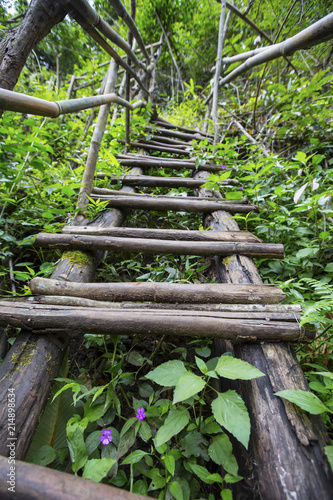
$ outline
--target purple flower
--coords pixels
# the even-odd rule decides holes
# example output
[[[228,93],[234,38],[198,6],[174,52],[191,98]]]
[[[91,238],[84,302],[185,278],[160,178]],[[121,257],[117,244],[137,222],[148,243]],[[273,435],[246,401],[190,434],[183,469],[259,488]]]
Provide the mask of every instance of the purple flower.
[[[141,421],[146,417],[145,410],[143,407],[142,408],[138,408],[137,411],[136,418],[140,420]]]
[[[224,165],[222,165],[221,168],[223,170],[227,167]]]
[[[67,216],[68,218],[72,216],[71,215],[70,213],[67,213]]]
[[[112,436],[112,430],[108,429],[103,429],[102,434],[100,437],[100,441],[103,445],[107,445],[112,442],[113,437]]]
[[[241,187],[240,186],[239,190],[243,190],[245,188]]]

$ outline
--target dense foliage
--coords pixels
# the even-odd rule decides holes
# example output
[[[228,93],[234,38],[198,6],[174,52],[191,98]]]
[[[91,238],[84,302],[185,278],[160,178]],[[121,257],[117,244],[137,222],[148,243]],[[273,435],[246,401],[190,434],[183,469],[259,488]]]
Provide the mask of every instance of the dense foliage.
[[[230,483],[241,480],[229,437],[233,437],[247,447],[250,430],[248,413],[242,400],[234,390],[217,395],[213,380],[219,377],[248,379],[262,376],[255,368],[230,356],[211,359],[211,343],[193,340],[186,346],[181,341],[127,339],[122,337],[87,335],[80,359],[65,360],[57,383],[27,460],[65,470],[69,465],[76,474],[160,498],[220,498],[231,499]],[[291,392],[280,395],[314,414],[321,413],[332,438],[333,384],[333,284],[332,225],[333,217],[332,180],[333,148],[331,42],[292,55],[289,62],[279,59],[245,74],[221,90],[219,103],[220,141],[214,148],[205,141],[193,145],[193,153],[202,164],[213,157],[231,169],[243,188],[225,189],[221,183],[226,174],[210,176],[207,187],[221,191],[225,197],[236,199],[245,195],[260,208],[259,213],[235,217],[241,228],[250,230],[266,242],[284,243],[286,258],[282,261],[263,260],[256,262],[265,283],[278,283],[287,294],[287,302],[306,306],[302,321],[314,322],[320,334],[312,345],[296,350],[315,395]],[[31,241],[40,230],[56,232],[73,217],[92,130],[88,126],[92,111],[59,117],[54,120],[5,112],[0,127],[1,259],[0,276],[2,294],[29,293],[28,282],[35,275],[49,276],[60,257],[60,253],[34,249]],[[161,33],[155,14],[156,9],[168,34],[185,86],[183,94],[165,44],[157,73],[158,104],[160,114],[174,123],[192,127],[205,126],[205,98],[209,93],[216,55],[220,4],[206,0],[186,2],[179,0],[139,0],[137,4],[137,21],[146,43],[158,41]],[[90,85],[77,91],[77,96],[90,95],[99,89],[105,68],[98,65],[109,59],[72,21],[67,20],[55,28],[30,57],[15,90],[51,100],[65,99],[71,73],[84,76],[81,81]],[[139,255],[108,255],[99,273],[99,280],[141,280],[198,282],[213,279],[207,260],[188,257],[159,256],[148,260]],[[248,15],[274,41],[284,40],[327,14],[331,3],[325,0],[312,3],[266,0],[253,2]],[[223,54],[229,56],[255,48],[257,33],[232,14]],[[116,140],[124,138],[124,117],[120,112],[112,129],[108,127],[98,161],[104,172],[121,173],[114,155],[120,147]],[[128,224],[155,227],[166,221],[173,228],[197,228],[201,222],[197,216],[157,212],[129,217]],[[95,5],[112,26],[126,38],[126,29],[106,0],[96,0]],[[26,10],[27,2],[15,1],[16,11],[8,11],[8,2],[2,1],[0,7],[3,34],[12,25],[10,19]],[[136,110],[132,119],[133,137],[143,136],[149,108],[145,113]],[[92,219],[104,208],[103,203],[96,202],[87,214]],[[101,444],[101,432],[105,427],[113,431],[108,444]],[[60,53],[61,86],[56,86],[56,55]],[[140,420],[136,413],[143,407],[147,415]],[[248,2],[237,2],[240,10],[245,11]],[[17,332],[10,330],[9,341],[13,342]],[[221,410],[223,403],[229,408],[229,413]],[[332,446],[326,452],[332,458]],[[245,136],[237,122],[247,131]]]

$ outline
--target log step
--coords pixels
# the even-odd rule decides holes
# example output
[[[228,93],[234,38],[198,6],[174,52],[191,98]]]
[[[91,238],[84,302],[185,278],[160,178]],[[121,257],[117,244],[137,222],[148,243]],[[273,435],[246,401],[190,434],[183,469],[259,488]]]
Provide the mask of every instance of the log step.
[[[135,175],[123,175],[117,176],[106,173],[98,173],[96,178],[103,179],[107,177],[111,184],[115,184],[121,181],[122,185],[126,185],[140,187],[168,187],[172,188],[185,187],[191,189],[200,188],[208,179],[196,179],[181,177],[161,177],[157,176]],[[228,179],[221,182],[224,185],[239,185],[239,181],[235,179]]]
[[[135,167],[156,167],[169,168],[181,170],[186,169],[196,170],[195,161],[190,159],[186,160],[181,160],[166,158],[155,157],[151,156],[129,155],[114,155],[120,164],[124,166]],[[222,172],[220,165],[208,164],[207,162],[204,166],[200,166],[196,169],[201,170],[205,170],[211,172]]]
[[[55,295],[81,297],[96,300],[149,302],[178,303],[197,303],[202,304],[206,303],[251,304],[274,304],[284,301],[285,295],[281,289],[273,285],[255,285],[207,284],[194,284],[155,282],[126,282],[104,283],[83,283],[71,282],[35,277],[30,282],[30,289],[34,295]]]
[[[186,127],[175,125],[160,118],[155,119],[157,120],[152,120],[151,123],[155,124],[159,127],[162,127],[167,129],[183,131],[184,132],[195,135],[196,134],[201,134],[203,137],[214,138],[212,134],[207,134],[201,131],[197,131]]]
[[[125,191],[121,191],[107,188],[93,187],[92,194],[99,195],[116,196],[129,196],[129,193]],[[207,193],[209,194],[198,197],[199,196],[185,196],[179,195],[174,197],[177,199],[182,199],[200,201],[204,200],[211,201],[217,200],[222,201],[223,199],[220,195],[220,197],[215,196],[210,192]],[[174,195],[158,195],[143,193],[139,193],[135,192],[130,194],[130,196],[137,197],[147,197],[155,199],[158,197],[158,199],[169,199]],[[247,197],[241,199],[232,201],[225,199],[224,200],[230,203],[248,203]]]
[[[207,198],[187,200],[186,197],[167,197],[161,198],[147,195],[141,197],[128,195],[128,196],[121,195],[117,196],[96,195],[92,194],[91,198],[95,200],[108,201],[108,206],[129,209],[154,210],[161,211],[176,211],[199,212],[204,212],[209,213],[220,210],[225,210],[231,213],[248,213],[252,211],[256,211],[257,207],[251,204],[242,202],[242,200],[235,200],[216,199],[213,201],[208,201]]]
[[[96,250],[113,251],[123,251],[135,253],[139,252],[146,254],[163,254],[209,256],[245,255],[258,258],[276,258],[280,259],[284,258],[284,250],[283,245],[279,244],[260,243],[256,242],[192,241],[174,241],[149,238],[149,239],[133,237],[129,238],[110,236],[82,235],[78,234],[66,234],[38,233],[33,246],[54,249],[75,249],[83,251],[92,251]]]
[[[131,141],[130,146],[132,148],[145,149],[153,151],[163,152],[167,152],[167,153],[185,156],[191,156],[192,152],[187,151],[175,148],[168,147],[161,145],[150,144],[147,142],[141,142]],[[118,141],[118,142],[125,145],[125,141],[119,140]]]
[[[61,233],[68,234],[95,235],[96,236],[112,236],[130,238],[155,238],[163,240],[192,241],[214,241],[237,242],[254,242],[261,243],[260,239],[248,231],[221,231],[199,230],[185,230],[163,229],[140,228],[122,227],[118,227],[102,228],[94,226],[64,226]]]
[[[196,140],[200,141],[206,139],[206,137],[198,132],[192,133],[179,132],[179,131],[172,129],[157,127],[146,126],[146,130],[150,132],[154,132],[159,137],[161,136],[180,139],[184,141],[191,141]]]
[[[259,319],[248,312],[247,317],[241,318],[234,317],[222,312],[210,312],[178,310],[179,311],[150,309],[139,310],[127,309],[125,315],[122,309],[91,308],[67,306],[57,306],[37,304],[27,304],[23,302],[15,302],[15,308],[7,302],[1,302],[0,325],[4,326],[9,325],[26,329],[39,334],[55,334],[63,332],[69,332],[73,334],[92,333],[97,334],[138,335],[153,335],[214,337],[231,340],[238,342],[264,340],[297,342],[312,341],[315,335],[314,329],[301,327],[296,319],[289,321],[279,321],[268,318]]]

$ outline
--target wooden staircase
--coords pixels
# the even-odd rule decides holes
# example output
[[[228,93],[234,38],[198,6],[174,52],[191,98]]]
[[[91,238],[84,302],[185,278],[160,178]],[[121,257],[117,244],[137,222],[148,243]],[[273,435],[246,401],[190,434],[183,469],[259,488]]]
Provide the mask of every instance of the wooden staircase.
[[[276,490],[275,498],[289,498],[283,493],[279,474],[273,475],[269,488],[265,490],[270,470],[292,462],[284,454],[274,453],[267,461],[267,453],[284,439],[292,450],[306,443],[316,443],[312,451],[301,452],[293,465],[291,491],[302,482],[309,491],[318,491],[322,500],[329,499],[326,472],[318,473],[315,483],[312,475],[307,476],[311,454],[327,443],[324,425],[317,419],[303,417],[295,423],[295,416],[299,411],[273,395],[278,390],[287,388],[307,389],[304,375],[288,342],[310,342],[315,334],[313,328],[299,326],[301,310],[300,306],[282,305],[285,295],[277,286],[263,284],[252,258],[284,258],[283,245],[262,243],[254,234],[240,230],[232,214],[247,213],[258,209],[245,199],[234,201],[218,198],[202,187],[210,172],[219,172],[222,166],[212,163],[196,169],[189,147],[194,139],[203,139],[204,134],[157,119],[146,128],[153,133],[149,141],[131,143],[131,147],[151,154],[129,152],[116,157],[127,172],[118,177],[107,175],[111,184],[122,182],[120,191],[94,187],[91,198],[107,201],[110,208],[91,222],[81,216],[76,217],[72,226],[65,226],[61,234],[39,234],[34,242],[37,247],[62,249],[66,252],[50,279],[34,278],[30,284],[33,296],[21,299],[1,300],[0,324],[23,328],[22,340],[13,355],[20,356],[20,345],[25,342],[37,348],[44,341],[42,349],[51,353],[48,359],[41,357],[35,385],[50,367],[45,384],[55,377],[68,336],[83,333],[137,334],[214,337],[216,354],[235,349],[236,355],[260,368],[268,376],[255,381],[240,381],[238,389],[249,406],[252,426],[256,429],[252,445],[260,473],[256,480],[263,498],[272,498],[271,491]],[[121,251],[152,254],[180,254],[214,257],[219,283],[186,284],[157,282],[93,283],[94,272],[106,251]],[[205,230],[201,231],[123,227],[127,209],[199,212],[203,214]],[[28,405],[21,404],[17,458],[24,457],[42,407],[33,396],[32,386],[28,384],[26,390],[32,392],[29,397],[23,386],[20,396],[21,402],[27,397]],[[135,193],[135,187],[161,187],[194,189],[196,196],[172,196]],[[22,379],[13,365],[13,358],[0,367],[2,397],[8,388]],[[175,171],[192,170],[192,177],[158,176],[159,167]],[[3,430],[4,414],[0,412],[0,454],[6,455],[6,442]],[[68,251],[82,251],[86,257],[84,263],[72,260]],[[146,168],[156,168],[156,175],[144,175]],[[237,185],[237,180],[229,179],[223,183],[227,186]],[[169,153],[173,158],[152,156],[157,153]],[[106,174],[98,172],[96,178],[105,178]],[[62,479],[67,488],[67,479]]]

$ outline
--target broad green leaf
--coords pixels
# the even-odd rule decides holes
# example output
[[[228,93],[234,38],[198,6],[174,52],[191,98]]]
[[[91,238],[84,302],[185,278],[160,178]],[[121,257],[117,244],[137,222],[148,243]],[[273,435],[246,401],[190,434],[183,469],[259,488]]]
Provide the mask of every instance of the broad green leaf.
[[[232,452],[232,445],[229,438],[226,434],[220,434],[213,437],[212,442],[209,447],[208,450],[209,455],[212,460],[219,465],[222,465],[225,470],[226,471],[234,475],[238,474],[238,465],[236,460]]]
[[[101,481],[108,473],[111,468],[116,462],[116,460],[109,458],[103,458],[99,459],[92,459],[87,462],[84,468],[82,476],[83,478],[87,478],[95,482]]]
[[[176,481],[175,481],[170,484],[169,485],[169,490],[173,497],[177,500],[183,500],[183,493],[180,484]]]
[[[205,386],[205,381],[200,377],[190,372],[188,372],[181,376],[175,388],[173,402],[174,405],[178,402],[187,400],[187,399],[201,391]]]
[[[122,465],[127,464],[133,464],[139,462],[147,453],[138,449],[130,454],[122,461]]]
[[[184,365],[181,361],[177,360],[173,360],[162,364],[152,371],[147,374],[145,377],[163,386],[174,386],[178,383],[179,378],[187,372]]]
[[[118,453],[117,458],[119,459],[120,458],[127,453],[127,452],[135,442],[136,438],[135,428],[130,428],[126,433],[121,436],[118,447]]]
[[[68,445],[72,462],[72,468],[74,472],[78,472],[80,468],[82,468],[86,463],[88,459],[88,456],[84,441],[82,428],[76,427],[74,432],[70,432],[70,437],[68,437],[68,431],[67,433],[68,441]]]
[[[325,446],[324,450],[329,462],[332,469],[333,471],[333,445],[327,445],[329,446]]]
[[[250,434],[250,421],[247,409],[241,397],[233,389],[219,395],[212,403],[212,408],[213,414],[217,422],[232,434],[247,448]]]
[[[146,421],[142,421],[139,428],[139,434],[142,440],[146,442],[152,437],[152,433],[151,428],[147,422]]]
[[[195,356],[195,359],[197,366],[202,373],[205,374],[207,373],[208,369],[206,364],[202,359]]]
[[[223,481],[221,476],[217,473],[211,474],[205,467],[195,464],[189,464],[190,467],[194,473],[195,474],[203,481],[208,484],[213,484],[214,482],[218,482],[222,483]]]
[[[253,378],[257,378],[265,375],[265,374],[252,365],[245,361],[229,356],[221,356],[216,366],[215,371],[221,376],[230,379],[234,380],[236,379],[249,380]]]
[[[176,410],[171,410],[164,423],[157,432],[155,440],[155,447],[158,447],[170,440],[173,436],[180,433],[188,423],[190,419],[190,416],[187,410]]]
[[[225,193],[226,200],[227,199],[237,200],[242,199],[243,194],[242,191],[236,191],[232,192],[229,192]]]
[[[283,391],[276,392],[275,395],[283,398],[295,404],[304,410],[314,415],[326,412],[326,411],[330,412],[329,408],[314,394],[310,392],[301,390],[281,390]]]
[[[57,453],[56,455],[56,450],[52,447],[48,445],[43,445],[32,459],[31,462],[38,465],[45,466],[50,464],[55,460]]]
[[[235,483],[243,479],[243,477],[238,475],[234,475],[227,473],[223,478],[226,483]]]
[[[222,499],[223,500],[231,500],[233,499],[232,495],[232,491],[228,489],[223,489],[221,493]]]
[[[166,468],[173,477],[175,470],[175,458],[171,455],[165,455],[164,458],[164,463]]]

